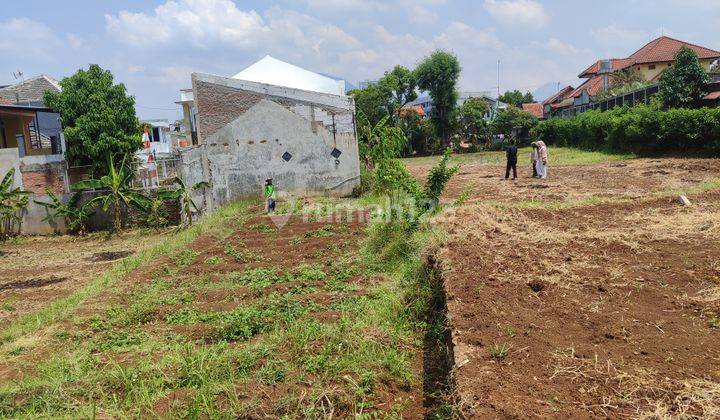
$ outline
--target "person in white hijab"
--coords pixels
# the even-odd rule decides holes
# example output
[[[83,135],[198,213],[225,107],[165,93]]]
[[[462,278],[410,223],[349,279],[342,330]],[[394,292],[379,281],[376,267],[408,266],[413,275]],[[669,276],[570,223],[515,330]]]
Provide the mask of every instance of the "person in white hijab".
[[[548,158],[547,151],[547,147],[543,141],[541,140],[536,142],[538,149],[538,158],[536,161],[536,168],[537,174],[539,178],[544,179],[547,177],[547,163],[548,165],[547,158]]]

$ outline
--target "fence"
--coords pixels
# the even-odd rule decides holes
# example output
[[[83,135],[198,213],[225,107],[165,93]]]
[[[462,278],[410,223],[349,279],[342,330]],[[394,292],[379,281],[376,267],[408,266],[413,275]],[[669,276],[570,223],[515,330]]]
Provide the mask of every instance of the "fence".
[[[171,184],[174,178],[180,176],[180,159],[175,157],[168,158],[159,158],[153,163],[135,161],[132,163],[135,175],[130,183],[131,188],[139,190],[152,190],[162,186],[167,186]],[[71,185],[72,184],[85,179],[89,179],[92,167],[91,165],[82,165],[68,167],[68,173]]]
[[[659,92],[659,86],[655,84],[611,98],[604,100],[581,105],[577,105],[563,109],[555,116],[568,117],[575,116],[589,110],[597,109],[604,111],[620,106],[627,106],[631,107],[641,103],[647,104],[651,98]]]

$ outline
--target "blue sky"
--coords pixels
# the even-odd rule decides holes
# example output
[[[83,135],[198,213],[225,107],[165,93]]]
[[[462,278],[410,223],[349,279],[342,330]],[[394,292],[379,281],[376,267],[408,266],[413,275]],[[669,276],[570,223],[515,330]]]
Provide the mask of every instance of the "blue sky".
[[[411,67],[432,50],[440,47],[457,53],[463,67],[460,89],[476,91],[493,90],[497,87],[496,60],[501,60],[500,89],[534,90],[549,83],[576,84],[576,74],[597,59],[626,56],[660,33],[720,50],[720,0],[606,0],[602,2],[567,0],[310,0],[279,1],[183,0],[63,0],[29,0],[3,1],[0,28],[0,84],[14,83],[13,72],[21,69],[27,77],[43,73],[60,79],[93,62],[111,70],[136,98],[139,118],[177,118],[181,115],[174,103],[179,89],[190,86],[190,73],[196,71],[232,76],[266,54],[317,71],[342,77],[353,83],[367,79],[375,79],[397,63]]]

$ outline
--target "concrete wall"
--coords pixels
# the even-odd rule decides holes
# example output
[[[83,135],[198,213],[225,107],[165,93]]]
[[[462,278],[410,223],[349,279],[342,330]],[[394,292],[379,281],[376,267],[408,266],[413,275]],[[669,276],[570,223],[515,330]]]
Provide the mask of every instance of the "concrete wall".
[[[351,97],[325,94],[193,73],[194,96],[198,112],[198,129],[201,145],[181,151],[183,177],[188,185],[201,180],[211,181],[212,187],[207,193],[206,202],[210,209],[236,198],[260,195],[265,178],[273,178],[279,194],[348,196],[359,183],[359,158],[354,119],[354,103]],[[341,153],[337,160],[330,153],[337,148]],[[288,162],[282,158],[285,152],[292,156]]]
[[[14,187],[22,187],[22,176],[20,172],[20,160],[18,150],[17,148],[0,148],[0,180],[8,171],[13,168],[15,169],[14,180]]]

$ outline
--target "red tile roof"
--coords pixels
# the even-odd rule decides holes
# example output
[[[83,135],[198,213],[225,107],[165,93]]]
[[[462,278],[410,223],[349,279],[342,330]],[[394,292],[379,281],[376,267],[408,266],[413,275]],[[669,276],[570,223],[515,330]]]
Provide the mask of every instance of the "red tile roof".
[[[411,112],[412,111],[414,112],[421,117],[425,117],[425,112],[423,106],[418,104],[419,105],[406,105],[401,108],[400,113],[402,115],[406,115],[407,112]]]
[[[11,102],[2,98],[0,98],[0,105],[10,105],[11,103]]]
[[[603,83],[602,76],[593,76],[585,81],[584,83],[579,86],[572,92],[568,96],[573,98],[581,96],[583,90],[587,90],[590,96],[594,96],[602,89]]]
[[[651,41],[628,57],[617,59],[618,58],[611,59],[613,71],[621,70],[628,67],[638,64],[642,64],[673,61],[676,53],[684,46],[694,50],[700,59],[713,59],[720,58],[720,52],[707,48],[665,36],[662,36]],[[586,78],[594,76],[598,74],[601,61],[597,61],[580,73],[578,77],[582,78]]]
[[[543,106],[543,104],[538,102],[533,102],[535,103],[523,103],[521,108],[525,111],[530,113],[536,117],[540,119],[544,117]]]
[[[574,91],[574,88],[571,86],[566,86],[566,87],[560,90],[560,91],[553,95],[545,99],[542,103],[544,105],[553,103],[559,101],[561,101],[566,98],[566,97],[569,93]]]
[[[694,50],[700,59],[711,59],[720,58],[720,52],[707,48],[665,36],[662,36],[650,42],[631,55],[629,58],[632,62],[631,64],[636,64],[662,62],[673,61],[675,54],[684,46]]]
[[[580,74],[577,76],[580,78],[584,78],[592,76],[598,74],[600,68],[600,64],[602,60],[598,60]],[[620,70],[626,67],[630,61],[629,58],[614,58],[610,59],[612,64],[612,70],[615,71]]]

